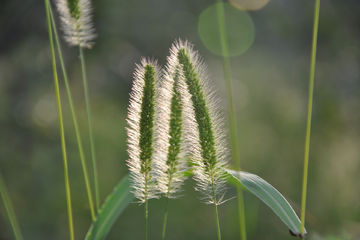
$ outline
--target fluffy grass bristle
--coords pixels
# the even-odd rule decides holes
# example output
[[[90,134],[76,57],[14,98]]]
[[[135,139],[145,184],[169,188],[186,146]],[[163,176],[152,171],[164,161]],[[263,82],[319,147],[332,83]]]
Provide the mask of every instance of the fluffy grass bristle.
[[[92,40],[96,37],[95,30],[91,21],[91,4],[90,0],[56,0],[56,4],[59,12],[62,24],[62,28],[64,32],[65,36],[64,37],[67,43],[71,46],[79,46],[83,48],[91,48],[93,44]]]
[[[222,198],[225,190],[226,178],[226,173],[224,169],[227,165],[228,150],[226,146],[225,135],[222,126],[223,119],[219,118],[218,101],[215,100],[214,92],[208,86],[209,79],[206,73],[206,67],[198,53],[193,50],[193,46],[189,42],[180,40],[173,45],[171,52],[172,58],[177,58],[182,70],[190,97],[194,115],[194,123],[190,122],[191,134],[187,136],[192,155],[194,178],[197,183],[196,189],[204,194],[204,202],[218,205],[222,203]]]
[[[160,97],[158,102],[160,114],[157,123],[157,144],[156,148],[157,164],[157,178],[159,190],[164,196],[171,198],[175,198],[181,189],[181,186],[186,178],[184,173],[187,169],[187,163],[186,158],[188,154],[185,144],[185,136],[187,133],[183,123],[188,114],[186,114],[186,109],[190,107],[186,100],[188,95],[184,86],[184,79],[179,65],[177,61],[172,61],[168,58],[168,63],[166,67],[166,71],[162,80]]]
[[[128,116],[127,121],[129,125],[127,129],[128,137],[128,147],[129,159],[127,163],[129,166],[134,195],[142,203],[149,199],[157,197],[157,189],[155,184],[153,156],[154,148],[154,122],[156,118],[156,102],[158,91],[158,87],[160,76],[160,69],[156,61],[143,58],[140,65],[137,65],[137,68],[134,74],[134,81],[131,94],[130,95],[130,105],[128,109]]]

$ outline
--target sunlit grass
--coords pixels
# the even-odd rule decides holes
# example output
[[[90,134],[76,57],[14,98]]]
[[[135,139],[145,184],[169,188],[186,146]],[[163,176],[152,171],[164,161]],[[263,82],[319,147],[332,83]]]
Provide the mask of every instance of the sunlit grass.
[[[23,236],[21,232],[17,218],[15,213],[14,208],[7,189],[6,186],[4,179],[3,179],[1,171],[0,172],[0,194],[3,200],[4,205],[10,221],[11,226],[13,230],[15,237],[16,240],[23,240]]]
[[[49,1],[45,0],[45,5],[48,29],[52,63],[54,80],[57,106],[59,123],[61,142],[61,146],[63,159],[65,183],[68,218],[69,229],[70,239],[74,240],[74,235],[73,216],[71,200],[70,186],[69,179],[68,168],[67,155],[65,139],[62,110],[61,107],[62,107],[61,103],[59,86],[58,77],[56,66],[56,61],[55,54],[53,37]]]
[[[222,0],[217,0],[217,13],[219,28],[219,33],[223,58],[224,76],[225,78],[228,108],[229,114],[230,128],[231,144],[232,156],[236,170],[241,172],[240,161],[236,121],[233,99],[233,89],[231,79],[231,72],[227,36],[225,18],[223,4]],[[242,240],[246,240],[247,238],[246,232],[245,211],[242,189],[241,183],[239,181],[236,186],[237,190],[237,194],[240,235]]]
[[[306,135],[305,146],[304,161],[303,184],[302,192],[301,219],[302,224],[301,227],[301,232],[303,235],[304,231],[305,221],[306,203],[307,187],[309,158],[310,144],[311,124],[312,114],[313,102],[314,82],[315,72],[316,54],[317,44],[318,28],[319,22],[320,4],[320,0],[316,0],[314,15],[313,36],[312,46],[311,59],[310,73],[309,84],[309,96],[308,103],[307,122]]]
[[[239,150],[238,146],[236,132],[237,134],[236,126],[234,107],[232,102],[233,98],[231,90],[233,90],[233,87],[231,82],[230,81],[231,77],[230,68],[230,62],[228,58],[228,57],[224,57],[223,62],[224,60],[224,68],[227,91],[228,102],[229,106],[228,108],[230,117],[230,131],[232,138],[232,145],[231,149],[236,152],[234,153],[233,154],[233,158],[234,160],[239,159]],[[264,138],[269,138],[267,139],[263,139],[257,140],[256,137],[247,139],[250,141],[252,140],[250,139],[254,139],[260,143],[262,143],[267,142],[264,140],[269,140],[270,137],[268,136],[274,137],[276,137],[274,141],[278,140],[277,135],[273,133],[273,129],[265,124],[262,125],[260,123],[257,125],[261,125],[260,127],[263,127],[256,133],[262,134],[261,130],[266,129],[264,130],[269,130],[270,134]],[[243,209],[239,211],[239,219],[243,218],[244,219],[240,221],[240,224],[243,223],[243,225],[240,225],[240,230],[241,236],[242,239],[246,239],[245,219],[244,215],[243,216],[240,214],[245,214],[244,213],[244,209]],[[307,186],[307,180],[308,156],[306,160],[306,155],[309,155],[309,147],[306,148],[308,149],[305,149],[305,155],[304,178],[304,182],[303,186]],[[310,143],[310,134],[307,133],[306,147],[307,145],[308,147]],[[310,80],[310,89],[311,95],[312,95],[313,89],[313,80],[314,79]],[[304,198],[306,201],[306,195],[307,194],[303,194],[303,209],[302,211],[305,211],[305,203]],[[302,228],[304,228],[305,222],[305,214],[302,214]],[[92,211],[92,220],[94,220],[96,214],[94,210],[90,210]],[[312,63],[312,68],[311,74],[314,74],[315,64]],[[99,209],[99,205],[98,194],[95,194],[97,199],[97,209]],[[82,68],[83,70],[82,72],[86,74],[85,64],[82,64]],[[237,167],[236,165],[238,164],[234,164],[238,171],[239,169],[240,171],[240,164],[239,162]],[[226,53],[226,44],[223,44],[223,51]],[[220,35],[225,34],[223,37],[227,35],[224,28],[223,31]],[[242,196],[238,195],[238,201],[242,201]],[[310,124],[311,122],[311,108],[309,107],[310,111],[308,111],[308,113],[310,112]],[[238,184],[238,192],[241,192],[240,184]],[[92,209],[93,203],[89,200],[91,207],[90,205],[90,209]],[[308,127],[309,125],[307,132],[310,131],[309,119],[308,121]],[[309,106],[312,101],[312,97],[310,102],[310,95],[309,96]],[[286,169],[292,167],[281,167],[281,169]],[[276,96],[279,102],[281,102],[280,97]],[[239,203],[239,209],[241,209],[240,205],[243,205],[243,203]],[[218,238],[220,238],[220,231],[218,231]],[[263,116],[262,114],[260,117],[267,116],[265,112]],[[266,151],[259,151],[259,155],[264,152]],[[88,195],[91,196],[91,191],[88,191]],[[80,55],[83,59],[83,54],[81,51]],[[95,175],[97,174],[95,173],[96,167],[94,167],[94,175]],[[221,41],[226,43],[226,38]],[[221,9],[219,9],[220,17],[221,15]],[[159,233],[161,228],[159,223]],[[303,193],[305,192],[306,193],[306,187],[304,191],[303,189]],[[217,215],[217,210],[215,210],[215,214]],[[275,145],[278,143],[273,143],[271,144]],[[245,157],[241,157],[241,159],[245,159]],[[93,167],[97,164],[93,163]],[[165,227],[162,229],[164,229],[163,233],[165,232]],[[258,123],[253,123],[255,127],[256,124]],[[83,165],[83,169],[85,169],[84,164]],[[219,221],[217,221],[218,226],[219,225]],[[220,19],[220,25],[222,24]],[[224,54],[224,56],[227,56],[227,54]],[[98,192],[98,190],[95,190],[95,192]],[[163,239],[164,237],[165,239],[164,234],[163,234]],[[271,165],[269,163],[267,166]],[[286,185],[287,187],[287,183],[283,185]],[[265,132],[264,136],[266,134],[267,133]],[[94,148],[91,149],[94,151]],[[306,170],[306,175],[305,172],[305,168]],[[55,31],[55,27],[54,25],[54,29]],[[59,45],[58,43],[58,47],[59,49]],[[86,80],[83,82],[87,82]],[[279,153],[280,155],[283,153]],[[254,165],[257,163],[253,163]],[[238,232],[238,228],[236,228]],[[311,56],[314,56],[314,52],[313,55]],[[63,65],[62,61],[61,64]],[[211,68],[210,73],[212,70]],[[85,61],[81,62],[84,63],[84,62]],[[90,122],[89,125],[91,125]],[[93,143],[90,144],[93,145]],[[265,147],[268,148],[268,146]],[[95,180],[96,178],[96,176],[95,176]],[[166,223],[166,221],[163,222]],[[248,236],[251,237],[251,235]],[[312,85],[311,83],[312,80]],[[236,95],[235,98],[237,97]],[[260,101],[262,100],[257,100]],[[274,103],[276,102],[275,100]],[[284,105],[280,106],[281,107]],[[280,109],[279,112],[281,111]],[[94,141],[89,141],[92,142]],[[236,160],[235,163],[237,162]],[[216,208],[216,203],[215,206]],[[96,189],[96,185],[95,188]]]

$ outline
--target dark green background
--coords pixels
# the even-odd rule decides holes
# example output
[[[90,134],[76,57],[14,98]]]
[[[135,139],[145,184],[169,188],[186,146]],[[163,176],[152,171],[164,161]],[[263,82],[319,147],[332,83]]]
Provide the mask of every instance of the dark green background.
[[[63,167],[44,5],[42,0],[1,0],[0,5],[0,168],[6,182],[25,240],[57,240],[68,239],[68,230],[63,173]],[[248,51],[240,56],[231,58],[231,62],[242,169],[260,176],[277,188],[289,200],[298,214],[300,210],[303,153],[306,122],[308,83],[314,1],[271,0],[263,9],[250,13],[255,25],[255,41]],[[322,0],[320,19],[310,158],[307,218],[308,239],[323,239],[331,234],[345,240],[345,234],[353,235],[352,239],[360,239],[360,94],[360,2],[356,0]],[[155,1],[137,0],[93,0],[94,19],[97,35],[93,49],[85,51],[93,116],[94,133],[102,200],[110,193],[117,182],[128,172],[125,162],[127,158],[125,122],[133,71],[141,56],[154,56],[164,66],[170,45],[179,37],[192,41],[207,63],[218,95],[222,100],[223,114],[227,117],[225,88],[221,58],[212,54],[204,47],[197,33],[197,23],[200,13],[216,1],[205,0],[159,0]],[[213,207],[198,202],[200,195],[193,190],[194,182],[189,179],[186,183],[182,198],[170,202],[167,239],[191,239],[204,240],[217,239]],[[91,218],[70,113],[62,79],[60,75],[74,214],[75,233],[76,239],[83,239],[91,222]],[[245,193],[248,239],[292,239],[286,227],[269,208],[249,193]],[[64,54],[80,124],[87,159],[90,160],[90,153],[78,51],[76,47],[69,47],[62,41]],[[143,239],[144,219],[143,207],[133,203],[119,218],[107,239],[135,240]],[[239,239],[236,199],[219,206],[221,228],[223,239]],[[165,200],[149,201],[149,239],[160,239]],[[0,239],[14,239],[3,203],[0,200]],[[236,196],[235,190],[230,186],[226,197]]]

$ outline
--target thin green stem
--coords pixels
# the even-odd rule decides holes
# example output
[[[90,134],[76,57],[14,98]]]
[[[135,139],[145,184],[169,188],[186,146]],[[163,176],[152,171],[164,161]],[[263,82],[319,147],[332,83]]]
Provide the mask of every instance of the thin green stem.
[[[218,215],[217,205],[217,201],[215,191],[214,184],[212,184],[212,188],[214,197],[214,208],[216,221],[217,229],[218,240],[221,240],[221,236],[220,227]]]
[[[169,197],[167,197],[166,200],[165,211],[164,218],[163,227],[162,236],[162,240],[166,239],[165,238],[166,225],[167,221],[168,207]]]
[[[55,39],[57,47],[59,57],[64,78],[67,94],[71,112],[72,117],[75,130],[76,137],[78,145],[80,158],[82,166],[85,181],[89,202],[92,219],[94,222],[95,218],[95,213],[92,194],[89,180],[88,175],[85,158],[84,155],[83,147],[80,135],[80,133],[74,107],[73,102],[71,95],[70,87],[67,74],[62,55],[61,46],[60,44],[56,26],[51,7],[50,8],[51,18],[52,24],[54,31]]]
[[[217,229],[218,240],[222,240],[221,239],[220,224],[219,223],[218,214],[217,205],[215,201],[214,204],[215,215],[216,219]]]
[[[166,195],[166,200],[165,211],[164,218],[163,227],[162,236],[162,240],[164,240],[165,236],[166,227],[167,219],[168,211],[168,207],[170,192],[170,186],[171,178],[169,181],[169,186],[168,191]]]
[[[240,164],[240,160],[238,146],[238,141],[235,112],[234,109],[232,88],[231,77],[231,73],[229,55],[227,36],[224,9],[222,0],[217,0],[217,12],[218,22],[220,34],[220,39],[223,58],[224,73],[226,86],[228,107],[229,114],[230,128],[231,142],[232,156],[234,160],[236,170],[241,172]],[[246,240],[246,231],[245,216],[243,196],[241,183],[238,181],[237,186],[238,211],[239,217],[240,231],[240,235],[242,240]]]
[[[100,206],[98,182],[97,166],[96,162],[95,149],[94,145],[92,129],[91,114],[91,110],[88,89],[87,85],[87,80],[85,64],[85,60],[83,52],[83,49],[79,46],[80,55],[82,70],[83,81],[85,96],[86,108],[87,112],[87,116],[89,132],[90,143],[92,160],[93,172],[94,176],[95,194],[97,212],[99,210]]]
[[[147,235],[148,229],[148,206],[147,191],[147,181],[145,184],[145,240],[147,240],[147,239],[148,233]]]
[[[305,143],[304,166],[303,178],[302,197],[301,220],[301,234],[304,234],[305,224],[306,198],[307,190],[308,169],[309,161],[310,137],[311,133],[311,129],[312,109],[313,103],[314,81],[315,72],[316,56],[317,43],[318,27],[319,22],[320,4],[320,0],[316,0],[314,16],[313,33],[312,49],[311,58],[310,74],[309,81],[309,91],[308,106],[307,119],[306,138]]]
[[[4,181],[0,170],[0,194],[2,197],[5,207],[6,211],[8,215],[13,232],[16,240],[23,240],[23,238],[18,222],[11,200],[6,187],[5,181]]]
[[[50,10],[49,1],[45,0],[46,13],[48,29],[49,33],[49,37],[51,53],[53,71],[55,88],[57,105],[59,122],[60,133],[61,141],[62,153],[63,157],[64,171],[65,185],[67,202],[68,216],[69,226],[70,240],[74,240],[74,236],[73,221],[72,212],[71,199],[69,179],[68,172],[67,157],[64,131],[62,111],[61,108],[61,103],[57,71],[56,66],[56,61],[55,54],[53,37],[52,32],[50,16]]]

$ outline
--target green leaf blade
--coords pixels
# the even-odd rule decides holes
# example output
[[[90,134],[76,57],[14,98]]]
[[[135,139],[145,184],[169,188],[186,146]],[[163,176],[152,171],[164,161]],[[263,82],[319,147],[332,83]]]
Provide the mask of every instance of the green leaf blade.
[[[98,214],[96,219],[91,226],[84,240],[103,240],[107,235],[115,222],[119,216],[134,199],[134,194],[130,191],[131,187],[128,174],[121,180],[119,184],[115,187],[113,191],[107,198],[105,202],[102,206]]]
[[[257,175],[245,172],[241,172],[227,169],[227,172],[231,174],[234,178],[242,183],[244,187],[245,187],[255,195],[272,209],[289,228],[291,232],[300,237],[303,238],[306,233],[306,230],[304,230],[304,234],[301,234],[301,224],[300,220],[291,206],[286,199],[282,196],[280,192],[276,190],[273,186],[258,176]]]

